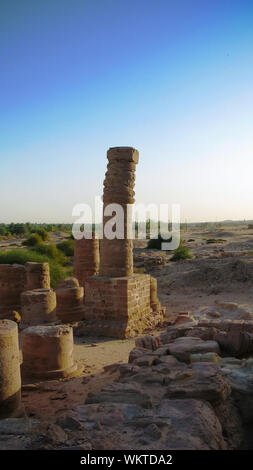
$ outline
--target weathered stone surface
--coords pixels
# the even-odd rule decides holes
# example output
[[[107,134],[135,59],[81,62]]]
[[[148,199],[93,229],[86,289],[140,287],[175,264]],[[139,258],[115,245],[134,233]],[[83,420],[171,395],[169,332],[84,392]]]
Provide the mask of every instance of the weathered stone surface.
[[[56,326],[43,326],[29,327],[22,332],[22,340],[23,364],[22,368],[24,375],[31,377],[46,378],[52,378],[65,377],[73,373],[76,369],[76,365],[73,358],[73,331],[71,327],[63,325],[58,325]]]
[[[78,280],[74,278],[70,278],[64,280],[59,283],[55,291],[56,293],[56,300],[57,304],[56,309],[56,315],[58,319],[65,323],[73,322],[82,320],[84,317],[84,288],[79,286]]]
[[[32,429],[38,425],[38,421],[34,419],[22,418],[8,418],[0,420],[0,436],[3,435],[26,435],[30,434]]]
[[[156,415],[161,418],[170,420],[171,425],[168,429],[166,441],[168,448],[176,450],[176,449],[215,450],[226,450],[227,447],[222,435],[222,428],[213,410],[209,404],[202,401],[191,399],[185,399],[183,400],[163,400],[157,410]]]
[[[9,318],[10,311],[20,311],[20,299],[21,293],[25,290],[26,286],[26,271],[25,267],[20,265],[14,264],[1,264],[0,267],[0,318],[4,319]]]
[[[209,363],[194,363],[192,366],[192,375],[181,380],[174,379],[169,385],[167,389],[166,396],[170,398],[194,398],[208,401],[212,403],[219,403],[225,400],[231,394],[231,388],[227,381],[224,379],[219,367],[215,364]]]
[[[78,279],[80,287],[85,287],[85,282],[88,276],[96,276],[99,272],[99,240],[93,232],[92,238],[83,238],[79,240],[75,239],[74,246],[74,275]]]
[[[89,393],[86,400],[86,404],[95,403],[104,403],[102,402],[118,403],[116,402],[123,403],[136,404],[142,406],[146,408],[152,406],[152,402],[147,392],[145,392],[139,387],[136,384],[114,383],[105,386],[100,392],[96,393]]]
[[[21,387],[20,364],[18,338],[18,331],[16,323],[9,320],[0,320],[0,419],[17,415],[21,404]]]
[[[46,289],[50,289],[50,271],[49,264],[47,263],[28,262],[25,264],[26,272],[26,290],[41,289],[41,288]]]
[[[134,364],[135,364],[140,367],[147,367],[152,365],[156,359],[154,356],[148,355],[144,355],[134,360]]]
[[[222,428],[213,410],[209,404],[202,401],[189,399],[183,400],[172,400],[166,399],[154,408],[146,409],[135,404],[111,403],[88,404],[76,407],[76,416],[88,430],[95,449],[141,449],[146,450],[165,449],[218,450],[227,448],[222,435]],[[96,440],[91,437],[96,436]]]
[[[22,315],[21,324],[23,328],[30,326],[40,325],[53,322],[56,320],[56,295],[54,291],[49,289],[36,289],[22,292],[21,297],[21,307]]]
[[[211,352],[219,354],[220,351],[218,343],[214,341],[203,341],[199,338],[195,337],[182,337],[176,339],[169,347],[170,354],[174,355],[178,360],[189,362],[190,360],[190,355],[196,353],[202,353]]]
[[[220,422],[222,427],[222,431],[224,439],[228,446],[229,450],[234,450],[241,449],[244,437],[242,422],[240,413],[231,396],[224,402],[222,402],[215,406],[214,407],[214,411]]]
[[[161,344],[159,337],[155,337],[151,335],[146,335],[146,336],[139,338],[138,337],[135,341],[136,347],[140,347],[148,349],[153,351],[157,349]]]
[[[229,358],[230,360],[223,361],[224,367],[221,369],[224,376],[230,385],[232,389],[232,395],[234,399],[236,405],[240,411],[244,424],[245,422],[247,424],[253,421],[253,402],[252,398],[253,394],[253,363],[252,358],[246,360],[238,361],[235,363]]]
[[[146,348],[142,347],[136,347],[131,350],[129,356],[129,363],[133,363],[137,358],[141,357],[146,354],[147,354],[147,352]]]
[[[178,326],[184,324],[190,324],[194,325],[195,323],[195,319],[192,315],[188,314],[179,314],[173,324],[173,326]]]
[[[220,357],[215,353],[207,352],[209,353],[197,354],[191,354],[190,357],[190,361],[191,363],[196,362],[210,362],[219,363],[220,361]]]
[[[121,278],[96,276],[87,278],[85,285],[85,321],[82,327],[83,334],[116,337],[120,338],[133,337],[141,333],[147,328],[154,328],[157,324],[163,320],[163,312],[152,312],[150,304],[150,279],[149,275],[143,274],[135,274],[130,277]]]
[[[134,203],[135,166],[138,163],[139,155],[136,149],[129,147],[116,147],[109,149],[107,153],[108,161],[107,171],[104,183],[104,189],[103,200],[104,204],[103,219],[103,229],[105,232],[106,224],[111,220],[111,215],[106,215],[106,208],[111,204],[120,204],[124,215],[123,226],[124,233],[122,238],[109,239],[105,234],[101,242],[101,255],[100,274],[103,276],[116,277],[133,276],[133,240],[128,236],[131,230],[132,220],[129,205]]]
[[[218,342],[223,353],[229,354],[230,356],[241,357],[246,356],[253,353],[253,335],[245,331],[238,331],[234,329],[227,333],[223,332],[218,333],[215,337],[215,340]]]

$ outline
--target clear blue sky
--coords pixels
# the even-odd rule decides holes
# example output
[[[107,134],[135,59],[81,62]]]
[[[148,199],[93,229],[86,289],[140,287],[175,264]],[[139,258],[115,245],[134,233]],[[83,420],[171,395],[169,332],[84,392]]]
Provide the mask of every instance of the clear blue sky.
[[[136,201],[146,203],[180,203],[183,221],[253,218],[252,196],[253,192],[253,0],[29,0],[0,1],[0,182],[0,221],[72,222],[72,206],[77,203],[92,203],[95,196],[101,195],[106,163],[106,151],[110,146],[127,145],[136,147],[141,154],[136,176]]]

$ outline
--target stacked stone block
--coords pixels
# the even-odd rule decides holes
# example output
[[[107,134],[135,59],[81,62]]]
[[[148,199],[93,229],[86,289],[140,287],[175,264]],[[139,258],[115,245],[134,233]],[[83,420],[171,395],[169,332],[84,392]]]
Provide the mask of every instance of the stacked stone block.
[[[96,238],[94,232],[91,239],[83,238],[79,240],[75,240],[74,245],[74,276],[78,279],[80,287],[84,287],[86,278],[90,276],[98,275],[99,269],[99,240]]]
[[[50,271],[49,264],[47,263],[27,262],[25,266],[26,268],[26,290],[30,290],[43,288],[46,289],[50,289]]]
[[[20,412],[21,398],[21,387],[20,364],[18,338],[18,330],[15,322],[8,320],[0,320],[0,419],[11,417],[18,417]]]
[[[25,329],[22,333],[22,345],[23,359],[22,372],[25,377],[33,377],[43,379],[51,379],[55,378],[66,377],[76,371],[77,367],[74,362],[73,353],[73,330],[70,326],[62,325],[48,326],[36,326]]]
[[[55,291],[56,293],[56,301],[57,305],[56,310],[56,315],[59,320],[64,323],[72,322],[82,320],[84,317],[84,288],[79,286],[78,280],[74,278],[71,278],[60,281]]]
[[[103,226],[104,236],[101,241],[100,264],[99,276],[87,277],[85,284],[85,321],[82,328],[82,333],[123,338],[134,336],[140,333],[148,327],[153,327],[162,320],[164,310],[159,308],[159,302],[156,295],[156,284],[152,283],[149,275],[143,275],[133,274],[133,241],[129,236],[132,230],[131,208],[134,201],[134,194],[135,170],[139,157],[138,151],[131,147],[118,147],[109,149],[107,154],[109,163],[104,184],[104,190],[103,201],[104,205]],[[110,208],[110,204],[120,204],[124,214],[123,238],[106,239],[106,225],[115,214],[105,215],[105,211]]]
[[[123,338],[130,337],[142,332],[147,325],[146,319],[150,312],[150,279],[149,275],[140,275],[134,274],[133,276],[121,278],[92,277],[87,279],[86,284],[86,299],[85,303],[86,311],[86,320],[82,330],[84,333]]]
[[[135,171],[139,158],[139,154],[136,149],[129,147],[116,147],[109,149],[107,153],[108,163],[104,186],[103,202],[104,204],[104,214],[108,205],[113,204],[120,204],[123,210],[124,216],[124,230],[123,239],[108,239],[104,236],[101,243],[100,276],[118,277],[131,276],[133,273],[133,241],[128,236],[132,228],[132,218],[128,211],[129,206],[134,203],[134,197]],[[112,217],[103,215],[103,227],[105,230],[105,225]]]
[[[21,325],[23,328],[28,326],[39,325],[56,321],[56,295],[54,291],[49,289],[33,289],[35,290],[24,291],[21,295]]]
[[[14,309],[20,311],[20,298],[21,294],[26,288],[26,270],[24,266],[15,264],[0,264],[0,318],[7,318]]]

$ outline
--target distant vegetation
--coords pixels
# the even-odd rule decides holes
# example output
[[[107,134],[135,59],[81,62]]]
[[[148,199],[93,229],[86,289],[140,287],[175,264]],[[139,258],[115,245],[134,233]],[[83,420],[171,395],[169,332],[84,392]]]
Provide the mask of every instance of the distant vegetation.
[[[47,241],[47,238],[44,238],[46,232],[58,231],[71,232],[72,228],[72,224],[35,224],[27,222],[28,223],[14,223],[6,224],[0,223],[0,236],[9,237],[14,236],[27,237],[33,233],[38,233],[44,241]]]
[[[36,233],[35,233],[31,235],[23,242],[24,247],[25,246],[27,246],[32,247],[40,245],[43,241],[40,235]]]
[[[60,280],[71,275],[72,275],[72,268],[68,266],[66,267],[62,265],[59,259],[53,257],[48,255],[42,254],[33,249],[28,250],[24,249],[22,250],[18,249],[14,249],[4,252],[0,252],[0,264],[24,264],[28,261],[41,262],[48,262],[50,266],[50,271],[51,285],[54,289]]]
[[[66,256],[74,256],[74,240],[72,235],[70,238],[64,241],[57,244],[57,246],[58,250],[62,251]]]
[[[66,231],[71,228],[71,225],[64,226],[46,225],[44,227],[30,224],[9,224],[8,229],[11,229],[11,236],[18,236],[27,237],[22,244],[28,248],[26,249],[16,249],[0,252],[0,264],[6,263],[7,264],[24,264],[28,261],[43,262],[48,262],[50,266],[51,287],[55,288],[60,279],[72,275],[73,268],[69,264],[68,256],[72,256],[74,248],[74,240],[70,238],[56,246],[55,244],[49,241],[48,229],[53,229],[57,228]],[[2,233],[6,233],[3,229],[3,224],[1,224]]]

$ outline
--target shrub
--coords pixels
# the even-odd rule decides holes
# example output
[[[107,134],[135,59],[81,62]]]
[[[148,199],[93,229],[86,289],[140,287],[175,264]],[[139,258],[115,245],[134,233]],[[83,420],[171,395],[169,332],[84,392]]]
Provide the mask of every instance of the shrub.
[[[74,256],[74,239],[70,238],[66,240],[57,244],[57,246],[58,250],[62,251],[66,256]]]
[[[60,280],[71,275],[69,267],[65,268],[57,262],[51,258],[47,256],[43,255],[39,253],[34,250],[26,250],[14,249],[4,252],[0,252],[0,264],[20,264],[24,265],[27,261],[42,262],[48,262],[50,266],[50,271],[51,287],[55,288]]]
[[[41,244],[43,240],[42,239],[40,235],[36,233],[33,233],[28,239],[23,242],[23,245],[28,246],[36,246]]]
[[[59,263],[63,265],[67,264],[68,260],[61,251],[57,249],[56,245],[53,243],[47,244],[44,243],[37,245],[32,249],[36,252],[51,258]]]
[[[49,240],[49,236],[47,231],[43,228],[39,228],[41,229],[37,229],[32,232],[40,236],[43,241],[47,241]]]
[[[187,259],[192,259],[193,257],[193,255],[191,254],[189,249],[183,245],[182,241],[181,239],[179,247],[175,250],[171,259],[171,261],[175,261]]]

